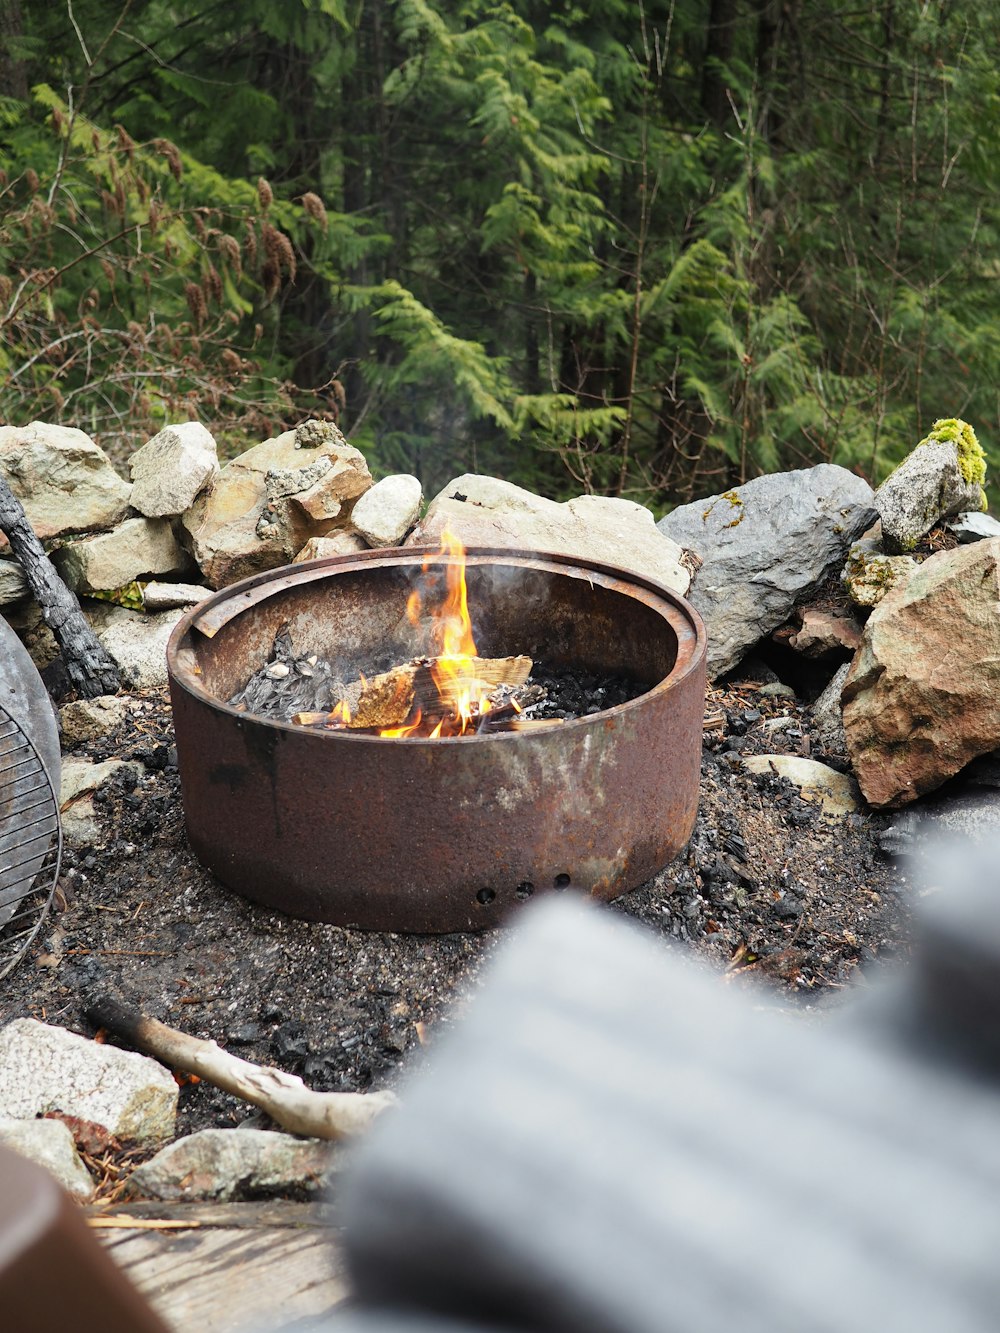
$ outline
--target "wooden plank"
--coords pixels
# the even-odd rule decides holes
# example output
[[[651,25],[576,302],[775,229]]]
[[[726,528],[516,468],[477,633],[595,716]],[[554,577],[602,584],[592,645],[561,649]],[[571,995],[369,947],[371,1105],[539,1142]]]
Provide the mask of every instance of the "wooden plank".
[[[227,1203],[180,1203],[145,1200],[85,1206],[82,1210],[86,1218],[134,1218],[146,1221],[164,1221],[186,1223],[193,1228],[209,1227],[213,1228],[244,1229],[258,1227],[329,1227],[334,1225],[335,1209],[330,1203],[304,1203],[279,1200]]]
[[[278,1328],[298,1319],[323,1317],[344,1300],[347,1289],[336,1241],[337,1231],[325,1221],[310,1220],[305,1216],[315,1205],[249,1205],[159,1207],[163,1218],[190,1220],[198,1229],[161,1231],[112,1229],[94,1231],[114,1261],[149,1300],[174,1333],[236,1333],[249,1327]],[[243,1210],[233,1226],[220,1225],[223,1214],[234,1208]],[[281,1209],[277,1224],[264,1222],[268,1209]],[[116,1207],[104,1215],[118,1216],[125,1211]]]

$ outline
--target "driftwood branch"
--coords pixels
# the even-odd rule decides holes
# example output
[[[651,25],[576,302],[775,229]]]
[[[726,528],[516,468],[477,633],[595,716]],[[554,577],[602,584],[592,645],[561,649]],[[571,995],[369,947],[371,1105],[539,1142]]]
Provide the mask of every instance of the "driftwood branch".
[[[228,1053],[214,1041],[195,1038],[130,1009],[112,995],[93,996],[86,1009],[90,1020],[175,1070],[189,1072],[257,1106],[290,1133],[331,1140],[348,1137],[365,1130],[379,1113],[396,1102],[395,1094],[385,1091],[366,1093],[320,1093],[307,1088],[300,1078],[272,1067],[259,1066]]]
[[[0,526],[24,572],[34,598],[40,607],[44,618],[60,646],[71,683],[80,697],[89,698],[117,692],[121,687],[121,677],[117,665],[94,634],[82,612],[75,596],[65,585],[46,554],[21,505],[4,478],[0,476]]]

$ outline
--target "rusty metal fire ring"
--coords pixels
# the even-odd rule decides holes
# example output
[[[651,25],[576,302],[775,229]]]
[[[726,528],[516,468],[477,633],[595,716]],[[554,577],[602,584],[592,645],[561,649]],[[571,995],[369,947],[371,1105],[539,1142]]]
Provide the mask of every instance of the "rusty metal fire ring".
[[[569,557],[480,548],[467,552],[467,577],[480,651],[493,657],[517,652],[598,672],[626,672],[650,687],[633,701],[538,733],[391,739],[345,731],[319,730],[251,716],[226,702],[266,660],[276,633],[286,624],[296,642],[314,652],[364,665],[400,628],[408,594],[428,552],[417,548],[394,548],[328,559],[258,575],[222,590],[181,618],[170,639],[167,658],[187,832],[195,854],[225,885],[252,900],[297,917],[368,929],[410,932],[468,931],[490,927],[534,895],[573,886],[606,901],[638,886],[671,861],[690,837],[697,808],[705,682],[706,634],[699,616],[684,599],[654,582],[612,567],[580,564]]]

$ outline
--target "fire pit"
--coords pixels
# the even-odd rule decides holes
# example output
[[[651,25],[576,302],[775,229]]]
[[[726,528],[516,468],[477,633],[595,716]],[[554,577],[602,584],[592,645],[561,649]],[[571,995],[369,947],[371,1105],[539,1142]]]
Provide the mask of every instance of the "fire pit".
[[[553,665],[631,676],[646,692],[617,707],[538,729],[448,736],[378,735],[331,725],[316,727],[252,715],[228,703],[265,662],[279,633],[362,678],[379,659],[403,661],[425,650],[406,613],[427,552],[394,548],[325,560],[260,575],[221,591],[181,619],[171,638],[167,656],[187,830],[195,853],[224,883],[245,896],[295,916],[370,929],[432,932],[484,929],[533,896],[570,886],[607,900],[639,885],[672,859],[689,838],[697,808],[706,652],[705,627],[686,601],[656,584],[616,569],[502,549],[475,549],[466,555],[468,594],[479,654],[494,660],[525,654]]]

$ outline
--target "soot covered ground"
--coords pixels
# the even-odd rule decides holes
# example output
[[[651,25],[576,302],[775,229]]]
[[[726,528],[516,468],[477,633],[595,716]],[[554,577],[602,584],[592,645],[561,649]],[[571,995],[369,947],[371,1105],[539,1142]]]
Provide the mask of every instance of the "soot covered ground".
[[[33,951],[7,979],[0,1001],[0,1023],[27,1014],[91,1035],[84,1013],[88,993],[109,985],[134,1006],[194,1035],[213,1038],[239,1055],[299,1073],[316,1089],[354,1090],[391,1084],[405,1055],[414,1060],[461,1011],[503,934],[420,936],[366,933],[293,920],[249,904],[220,886],[196,861],[187,844],[168,701],[158,693],[134,697],[126,722],[106,738],[77,747],[73,758],[139,760],[146,772],[139,782],[116,778],[98,796],[101,843],[66,854],[53,911]],[[814,1010],[844,995],[907,949],[910,885],[874,845],[880,820],[861,815],[830,819],[775,777],[755,777],[740,766],[739,754],[782,749],[799,754],[809,747],[808,720],[793,702],[765,698],[748,684],[709,692],[698,823],[687,851],[652,881],[606,910],[630,916],[699,957],[724,986],[763,979],[780,1003]],[[260,1117],[243,1103],[204,1084],[183,1088],[179,1132]],[[788,717],[781,730],[762,728],[764,720]]]

